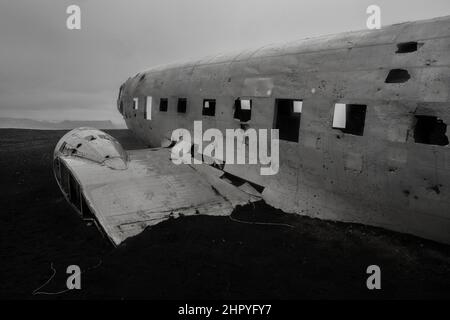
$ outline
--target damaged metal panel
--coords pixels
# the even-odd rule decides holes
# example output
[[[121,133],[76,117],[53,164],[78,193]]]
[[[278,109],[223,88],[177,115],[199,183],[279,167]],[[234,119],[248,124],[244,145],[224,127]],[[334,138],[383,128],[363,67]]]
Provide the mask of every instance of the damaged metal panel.
[[[320,218],[369,224],[409,233],[450,244],[450,183],[448,175],[450,148],[444,144],[432,145],[421,142],[434,141],[434,135],[441,135],[447,124],[445,136],[449,135],[450,107],[450,17],[398,24],[377,30],[365,30],[296,41],[285,44],[264,46],[239,53],[218,55],[185,64],[146,71],[145,86],[137,86],[138,77],[128,80],[123,87],[123,102],[137,94],[169,98],[169,112],[155,114],[150,128],[147,120],[139,118],[126,119],[127,125],[146,141],[160,141],[170,139],[170,131],[181,127],[192,131],[192,121],[202,119],[202,99],[217,99],[215,118],[204,120],[207,127],[215,126],[220,130],[240,128],[241,123],[233,117],[235,99],[239,98],[252,99],[251,119],[245,125],[251,128],[273,128],[276,114],[274,110],[276,99],[299,99],[303,101],[298,143],[280,141],[280,171],[276,176],[260,177],[258,165],[225,165],[225,171],[265,187],[262,195],[271,204],[288,211]],[[367,109],[361,135],[355,135],[332,127],[334,104],[366,105]],[[187,114],[179,115],[174,111],[174,101],[179,97],[186,97],[190,102]],[[419,129],[428,130],[417,139],[417,119],[421,116],[434,117],[443,122],[433,127],[426,122],[419,123]],[[131,106],[125,103],[125,110]]]
[[[124,160],[126,165],[122,167],[111,166],[108,162],[94,161],[84,154],[75,155],[71,153],[67,154],[56,148],[55,153],[55,159],[59,159],[70,171],[80,188],[81,194],[85,199],[97,222],[114,244],[118,245],[126,239],[142,232],[146,227],[154,225],[170,218],[175,218],[181,216],[201,214],[210,215],[229,215],[236,205],[243,204],[260,199],[231,185],[220,179],[220,172],[204,164],[193,166],[178,166],[170,161],[170,149],[150,149],[129,151],[126,157],[117,155]],[[90,135],[104,135],[101,131],[90,129],[86,130],[82,129],[63,138],[58,145],[68,145],[78,137],[80,132]],[[111,141],[100,145],[98,150],[108,150],[111,146]],[[68,198],[69,202],[75,205],[73,199]]]

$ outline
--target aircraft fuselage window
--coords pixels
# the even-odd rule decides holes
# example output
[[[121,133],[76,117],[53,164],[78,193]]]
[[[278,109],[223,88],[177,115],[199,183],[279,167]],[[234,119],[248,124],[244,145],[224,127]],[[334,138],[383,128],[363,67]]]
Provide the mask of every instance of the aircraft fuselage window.
[[[238,119],[242,122],[248,122],[251,118],[251,116],[252,100],[245,100],[237,99],[235,100],[234,109],[234,119]]]
[[[302,108],[303,100],[283,99],[276,99],[275,104],[275,128],[279,130],[279,139],[294,142],[298,142]]]
[[[205,99],[203,102],[203,104],[202,115],[209,116],[215,116],[215,114],[216,100],[212,99]]]
[[[441,120],[434,116],[430,116],[416,115],[416,123],[414,129],[414,139],[416,143],[427,144],[432,145],[445,146],[449,144],[449,140],[447,136],[446,137],[447,125]]]
[[[346,104],[338,103],[335,104],[333,121],[333,129],[338,129],[345,133],[349,134],[362,136],[364,132],[365,120],[367,105],[350,104]]]
[[[185,98],[179,98],[178,101],[177,108],[177,112],[180,113],[186,113],[187,107],[187,99]]]
[[[166,98],[161,98],[160,101],[160,111],[163,112],[167,112],[168,108],[168,99]]]
[[[151,96],[147,96],[146,99],[146,105],[144,113],[146,121],[147,120],[151,120],[152,118],[152,98]]]

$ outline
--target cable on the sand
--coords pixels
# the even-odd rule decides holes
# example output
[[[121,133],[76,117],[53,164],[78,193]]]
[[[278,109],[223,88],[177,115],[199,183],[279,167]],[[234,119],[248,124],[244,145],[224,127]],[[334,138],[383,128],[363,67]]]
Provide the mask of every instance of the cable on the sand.
[[[233,221],[239,223],[247,224],[260,225],[261,225],[280,226],[292,228],[295,228],[295,226],[289,224],[281,223],[260,222],[245,221],[234,218],[230,215],[229,214],[229,218]]]
[[[72,290],[73,289],[66,289],[61,291],[55,292],[50,292],[38,291],[40,290],[48,284],[54,278],[56,274],[56,270],[53,266],[53,262],[52,261],[50,266],[53,272],[53,273],[47,281],[42,285],[36,289],[32,292],[32,295],[57,295],[65,293]],[[99,263],[98,263],[94,266],[87,269],[84,273],[87,273],[88,271],[93,270],[97,268],[102,264],[102,260],[100,259]],[[73,274],[78,276],[78,273]],[[82,272],[80,271],[80,276]]]

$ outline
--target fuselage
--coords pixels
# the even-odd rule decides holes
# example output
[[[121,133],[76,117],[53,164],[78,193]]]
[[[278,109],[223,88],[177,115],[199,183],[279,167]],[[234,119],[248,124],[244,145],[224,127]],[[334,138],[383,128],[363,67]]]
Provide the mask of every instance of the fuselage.
[[[196,61],[154,68],[128,79],[120,89],[118,107],[130,129],[150,146],[158,147],[169,143],[174,129],[182,128],[193,131],[194,120],[202,120],[203,129],[216,128],[224,132],[228,129],[278,129],[280,134],[279,146],[280,168],[276,175],[262,176],[257,165],[225,165],[224,171],[264,187],[264,199],[269,203],[284,210],[319,218],[369,224],[450,243],[450,152],[448,145],[450,113],[450,16],[431,20],[393,25],[379,30],[354,32],[303,40],[276,46],[268,46],[229,55],[218,55]],[[241,119],[235,112],[237,101],[251,101],[250,119]],[[205,112],[205,101],[215,104],[214,116]],[[335,115],[343,110],[346,119],[342,125]],[[296,102],[301,102],[301,110],[292,109]]]

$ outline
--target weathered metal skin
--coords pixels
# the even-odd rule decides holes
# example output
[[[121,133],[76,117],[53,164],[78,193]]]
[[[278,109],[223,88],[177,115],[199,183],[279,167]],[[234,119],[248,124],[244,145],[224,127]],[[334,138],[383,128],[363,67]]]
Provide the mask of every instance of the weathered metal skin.
[[[93,128],[78,128],[72,130],[67,133],[60,139],[55,148],[53,158],[53,169],[56,180],[65,198],[72,206],[83,218],[97,222],[93,203],[89,201],[84,192],[82,184],[76,170],[69,162],[72,158],[82,162],[90,163],[96,166],[106,167],[112,170],[126,170],[128,163],[128,154],[123,149],[116,139],[104,132]],[[71,188],[76,188],[78,202],[75,206],[72,196]],[[66,168],[66,179],[62,179],[62,168]],[[72,183],[68,182],[72,178]],[[80,202],[83,197],[83,203]]]
[[[167,144],[174,129],[183,128],[193,131],[193,120],[203,120],[203,128],[231,129],[240,127],[240,123],[233,118],[233,103],[236,98],[253,99],[252,114],[248,125],[252,128],[273,128],[275,112],[274,104],[276,98],[304,100],[299,133],[299,143],[280,140],[280,172],[273,176],[261,176],[257,165],[225,165],[224,170],[265,187],[263,197],[270,204],[286,211],[319,218],[367,224],[407,233],[450,244],[450,151],[448,147],[414,143],[413,133],[416,115],[434,115],[450,125],[450,17],[430,20],[393,25],[380,30],[355,32],[298,41],[277,46],[270,46],[229,55],[219,55],[192,62],[154,68],[128,79],[121,88],[118,103],[128,127],[152,146]],[[350,135],[332,128],[334,103],[360,104],[368,105],[363,136]],[[410,78],[402,83],[385,83],[388,74],[395,69],[406,70]],[[216,117],[202,116],[202,99],[216,99]],[[400,53],[399,44],[417,41],[417,51]],[[177,98],[186,98],[188,102],[186,114],[176,113]],[[146,109],[145,102],[148,96],[152,97],[151,121],[145,118]],[[168,112],[159,112],[160,98],[168,98]],[[133,109],[133,98],[139,98],[138,109]]]
[[[54,158],[71,156],[89,160],[116,170],[123,170],[127,168],[127,154],[117,140],[108,134],[97,129],[89,128],[77,128],[64,135],[56,145],[54,153]]]
[[[174,218],[184,215],[230,215],[236,205],[243,204],[260,199],[261,195],[248,183],[237,188],[221,178],[222,172],[210,166],[202,164],[194,166],[178,166],[170,161],[171,150],[164,148],[124,151],[120,144],[111,136],[97,129],[81,128],[71,131],[62,137],[55,148],[54,157],[54,173],[58,184],[66,199],[82,217],[96,223],[114,245],[118,245],[126,239],[142,232],[146,227],[154,225],[170,218]]]

